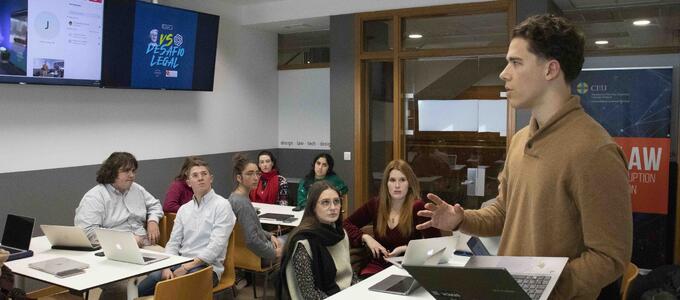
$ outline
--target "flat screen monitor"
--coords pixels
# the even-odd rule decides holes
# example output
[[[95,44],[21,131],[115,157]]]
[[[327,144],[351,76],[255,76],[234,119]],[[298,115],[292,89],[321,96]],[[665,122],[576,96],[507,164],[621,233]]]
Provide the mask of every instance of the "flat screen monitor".
[[[101,65],[104,0],[1,0],[0,5],[0,82],[99,86],[101,77]]]
[[[212,91],[213,87],[219,16],[144,2],[131,0],[119,0],[115,1],[107,1],[105,19],[105,33],[102,75],[102,87],[149,89],[189,90]]]

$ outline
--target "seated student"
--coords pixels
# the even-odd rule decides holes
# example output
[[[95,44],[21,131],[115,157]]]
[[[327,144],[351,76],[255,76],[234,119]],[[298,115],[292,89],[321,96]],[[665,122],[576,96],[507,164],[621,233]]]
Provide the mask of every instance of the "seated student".
[[[99,184],[92,188],[85,194],[76,210],[74,221],[75,225],[84,229],[92,243],[99,244],[94,230],[98,228],[103,228],[129,231],[133,233],[140,247],[149,246],[156,244],[160,235],[158,222],[163,216],[162,208],[160,202],[140,185],[134,182],[138,166],[138,162],[132,154],[125,152],[114,152],[105,160],[98,171],[96,180]]]
[[[333,185],[335,189],[339,192],[342,198],[348,191],[347,186],[341,178],[335,174],[333,170],[334,162],[333,157],[327,153],[321,153],[315,157],[312,164],[312,168],[308,173],[301,181],[298,186],[297,197],[297,207],[304,207],[306,202],[308,189],[316,181],[324,180]]]
[[[8,267],[3,264],[7,259],[9,255],[9,252],[2,249],[0,249],[0,300],[9,299],[25,299],[26,295],[24,291],[20,289],[14,287],[14,274]]]
[[[256,187],[259,179],[259,171],[257,165],[242,154],[236,154],[233,158],[233,175],[236,187],[229,197],[229,201],[239,224],[240,224],[247,248],[258,256],[262,258],[262,265],[269,265],[281,257],[283,244],[278,238],[262,228],[256,211],[248,197],[250,191]]]
[[[224,269],[224,262],[228,241],[236,220],[228,201],[214,192],[212,188],[213,176],[207,163],[199,158],[194,158],[188,166],[187,183],[192,189],[194,193],[193,200],[179,208],[170,238],[165,248],[165,253],[193,258],[192,261],[152,273],[138,285],[138,292],[140,296],[147,296],[154,293],[156,282],[195,272],[209,266],[213,266],[213,287],[218,284]]]
[[[260,151],[258,155],[258,165],[261,175],[258,182],[257,187],[251,190],[249,195],[251,200],[254,202],[284,205],[288,205],[288,184],[286,178],[280,175],[279,175],[276,163],[276,159],[270,151]]]
[[[442,235],[439,230],[432,228],[420,231],[415,229],[416,225],[423,222],[426,218],[416,216],[417,212],[424,208],[424,202],[419,199],[420,195],[419,184],[413,171],[407,162],[400,159],[391,161],[385,168],[378,197],[371,200],[358,209],[348,218],[344,220],[343,226],[348,233],[350,241],[353,246],[359,246],[363,243],[368,247],[372,255],[372,260],[360,272],[360,276],[371,276],[391,265],[383,258],[403,255],[410,240],[423,238],[436,237]],[[374,236],[362,233],[361,228],[369,224],[373,225]]]
[[[300,225],[292,231],[286,244],[286,251],[281,264],[284,268],[280,273],[280,278],[277,288],[277,299],[322,299],[332,295],[348,287],[356,282],[356,278],[353,274],[349,257],[349,242],[346,234],[341,225],[341,199],[337,190],[329,182],[321,181],[313,184],[309,189],[309,196]]]
[[[99,243],[94,230],[100,228],[112,229],[132,232],[139,246],[152,250],[161,251],[162,247],[156,245],[160,236],[158,222],[163,216],[162,207],[159,200],[154,197],[140,185],[134,182],[138,166],[138,162],[132,154],[125,152],[113,152],[103,163],[98,171],[96,180],[99,184],[92,188],[85,194],[76,210],[74,221],[75,225],[84,229],[91,242],[97,244]],[[126,281],[119,281],[102,287],[101,299],[119,299],[126,294]]]
[[[182,205],[192,200],[193,192],[187,183],[187,174],[189,166],[196,157],[186,157],[179,173],[169,187],[166,193],[166,196],[163,203],[163,209],[164,213],[176,213]]]

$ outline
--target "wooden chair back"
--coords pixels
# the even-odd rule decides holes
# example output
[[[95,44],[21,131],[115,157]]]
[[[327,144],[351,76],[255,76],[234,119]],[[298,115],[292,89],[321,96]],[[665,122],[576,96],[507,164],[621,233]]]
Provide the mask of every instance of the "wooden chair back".
[[[217,286],[213,288],[213,293],[216,293],[232,287],[235,283],[236,278],[235,265],[235,239],[236,237],[233,229],[228,242],[226,256],[224,262],[224,270],[222,275],[220,281]]]
[[[189,274],[160,282],[156,285],[154,299],[191,300],[213,300],[212,285],[213,267],[208,267],[199,271]]]

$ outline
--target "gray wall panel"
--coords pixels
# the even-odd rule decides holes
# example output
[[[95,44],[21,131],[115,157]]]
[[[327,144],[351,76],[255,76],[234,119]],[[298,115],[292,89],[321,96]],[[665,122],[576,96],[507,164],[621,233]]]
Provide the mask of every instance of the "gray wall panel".
[[[354,14],[348,15],[331,16],[330,23],[330,45],[331,49],[330,64],[330,71],[331,131],[331,153],[335,161],[335,170],[349,187],[350,204],[354,198],[354,172],[353,161],[343,161],[343,152],[351,152],[354,158],[354,61],[355,57],[354,44]]]

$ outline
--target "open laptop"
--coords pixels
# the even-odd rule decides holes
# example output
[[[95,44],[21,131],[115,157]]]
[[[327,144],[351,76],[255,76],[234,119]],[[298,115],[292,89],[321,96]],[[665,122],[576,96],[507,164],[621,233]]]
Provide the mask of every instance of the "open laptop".
[[[403,257],[393,257],[385,259],[398,267],[402,268],[402,264],[434,266],[448,261],[448,256],[452,254],[456,246],[457,238],[450,236],[446,237],[412,240],[409,243],[406,253]],[[408,295],[420,286],[418,282],[413,277],[398,275],[392,275],[379,282],[369,288],[368,290],[402,295]]]
[[[145,265],[169,258],[165,255],[153,254],[140,251],[136,241],[132,233],[131,232],[97,228],[96,230],[96,234],[106,257],[113,260],[143,265]]]
[[[10,214],[8,213],[0,246],[0,247],[10,253],[9,257],[6,259],[9,261],[32,256],[33,252],[29,249],[35,220],[32,218]]]
[[[411,240],[408,245],[404,256],[386,258],[385,260],[402,269],[402,265],[405,261],[412,265],[419,265],[426,264],[426,260],[430,264],[444,263],[448,262],[449,257],[455,252],[458,241],[458,238],[454,236],[447,236],[443,237],[432,238]],[[433,258],[433,254],[438,252],[441,251],[441,254]],[[433,262],[435,258],[439,261]]]
[[[40,225],[40,227],[52,246],[51,249],[54,249],[84,251],[94,251],[102,248],[98,245],[92,245],[82,228],[73,226],[45,225]]]
[[[472,237],[468,245],[475,255],[471,257],[465,266],[461,267],[447,265],[433,266],[412,265],[404,263],[404,267],[435,299],[519,299],[544,300],[548,298],[568,260],[566,257],[537,257],[491,256],[478,238]]]

